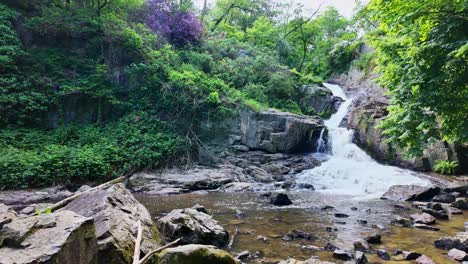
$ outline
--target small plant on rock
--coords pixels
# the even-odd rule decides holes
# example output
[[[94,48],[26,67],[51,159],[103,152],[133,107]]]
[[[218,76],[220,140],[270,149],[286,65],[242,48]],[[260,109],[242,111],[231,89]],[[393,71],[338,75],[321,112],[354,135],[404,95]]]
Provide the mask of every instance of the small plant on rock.
[[[436,172],[447,175],[454,175],[456,170],[457,170],[459,165],[458,162],[454,161],[438,160],[437,160],[435,165],[433,169]]]

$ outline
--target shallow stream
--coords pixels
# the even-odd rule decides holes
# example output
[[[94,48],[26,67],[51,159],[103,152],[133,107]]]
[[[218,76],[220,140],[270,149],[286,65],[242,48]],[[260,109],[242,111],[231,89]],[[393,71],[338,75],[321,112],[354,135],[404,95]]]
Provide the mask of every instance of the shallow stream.
[[[407,216],[415,211],[398,210],[394,206],[395,202],[380,200],[360,200],[347,196],[328,195],[310,191],[288,193],[295,205],[284,207],[274,207],[259,193],[229,193],[187,194],[172,196],[157,196],[137,195],[137,199],[145,205],[155,218],[176,208],[184,208],[191,207],[197,204],[203,205],[216,220],[235,238],[230,249],[233,254],[246,250],[252,253],[259,252],[261,257],[249,263],[275,263],[283,259],[290,257],[303,260],[317,255],[323,260],[327,260],[342,263],[333,258],[331,252],[307,250],[301,247],[305,245],[325,246],[329,242],[343,249],[352,249],[352,243],[367,232],[378,232],[382,234],[382,244],[373,248],[385,248],[391,255],[396,249],[413,250],[429,256],[437,263],[452,263],[446,255],[446,251],[436,249],[433,245],[433,241],[444,235],[453,235],[457,232],[463,231],[464,216],[455,216],[451,221],[438,221],[437,227],[442,231],[433,231],[395,227],[390,225],[391,218],[396,215]],[[297,229],[314,234],[318,239],[314,241],[296,240],[286,242],[281,239],[291,229]],[[349,218],[336,218],[335,213],[349,214]],[[368,255],[369,261],[379,261],[376,255]],[[268,237],[268,243],[256,239],[260,236]],[[330,210],[321,210],[325,205],[335,207]],[[413,263],[401,261],[394,262],[388,261],[387,263]],[[366,220],[367,224],[358,223],[358,220]],[[246,216],[238,217],[239,212]]]

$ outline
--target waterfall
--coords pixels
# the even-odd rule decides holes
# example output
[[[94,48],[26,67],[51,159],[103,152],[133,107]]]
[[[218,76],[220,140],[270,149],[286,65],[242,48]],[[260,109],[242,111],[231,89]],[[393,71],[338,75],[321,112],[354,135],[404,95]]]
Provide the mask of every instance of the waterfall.
[[[302,183],[306,183],[314,185],[317,191],[335,194],[349,195],[368,198],[378,198],[393,185],[404,184],[412,184],[424,186],[430,185],[429,181],[420,177],[417,173],[399,168],[380,164],[375,161],[356,145],[352,141],[353,135],[353,131],[339,126],[346,115],[353,100],[347,97],[340,86],[331,84],[323,84],[331,90],[334,96],[342,97],[343,101],[336,113],[328,120],[324,122],[328,130],[328,148],[331,150],[329,158],[319,166],[310,170],[307,170],[298,175],[297,179],[298,187]],[[325,145],[322,130],[318,145],[318,151],[326,150],[327,146],[321,146],[320,143]]]
[[[323,128],[320,133],[319,139],[317,141],[317,152],[321,153],[325,153],[327,150],[327,146],[325,140],[324,141],[323,137],[325,130],[325,128]]]

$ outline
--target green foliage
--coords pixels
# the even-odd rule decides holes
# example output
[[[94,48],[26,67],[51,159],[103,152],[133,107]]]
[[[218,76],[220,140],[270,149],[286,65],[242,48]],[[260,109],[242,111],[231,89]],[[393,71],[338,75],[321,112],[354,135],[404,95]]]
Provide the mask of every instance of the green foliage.
[[[450,175],[454,175],[456,171],[458,168],[458,162],[454,161],[438,160],[437,160],[435,165],[433,169],[436,172],[443,174]]]
[[[422,154],[422,150],[432,142],[442,139],[448,142],[466,142],[468,138],[468,103],[468,55],[467,51],[468,33],[468,1],[445,1],[441,0],[419,1],[406,1],[402,0],[388,1],[372,0],[366,10],[368,15],[380,26],[368,36],[376,50],[377,69],[380,73],[380,83],[389,90],[392,100],[392,105],[389,109],[389,117],[381,124],[389,141],[404,149],[408,156],[417,156]]]
[[[352,42],[344,40],[335,44],[332,49],[329,53],[329,64],[332,69],[337,73],[343,72],[348,70],[350,64],[355,58],[356,49],[357,50],[361,43],[357,42]]]
[[[139,114],[135,113],[124,118],[117,122],[102,126],[66,126],[50,132],[38,130],[0,130],[0,166],[3,172],[0,178],[0,189],[20,187],[44,186],[61,183],[91,181],[103,181],[115,176],[141,169],[146,169],[158,167],[167,162],[184,149],[184,141],[168,129],[166,125],[143,113]]]

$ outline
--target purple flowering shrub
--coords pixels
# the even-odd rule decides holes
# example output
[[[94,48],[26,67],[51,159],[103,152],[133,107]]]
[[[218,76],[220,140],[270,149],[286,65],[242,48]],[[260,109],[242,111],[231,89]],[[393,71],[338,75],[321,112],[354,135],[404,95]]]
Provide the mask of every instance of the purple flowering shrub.
[[[189,44],[195,44],[199,42],[203,34],[204,30],[202,22],[197,18],[195,14],[189,11],[183,11],[178,9],[174,1],[170,0],[147,0],[146,5],[146,25],[159,35],[167,39],[168,41],[177,46],[183,46]]]

